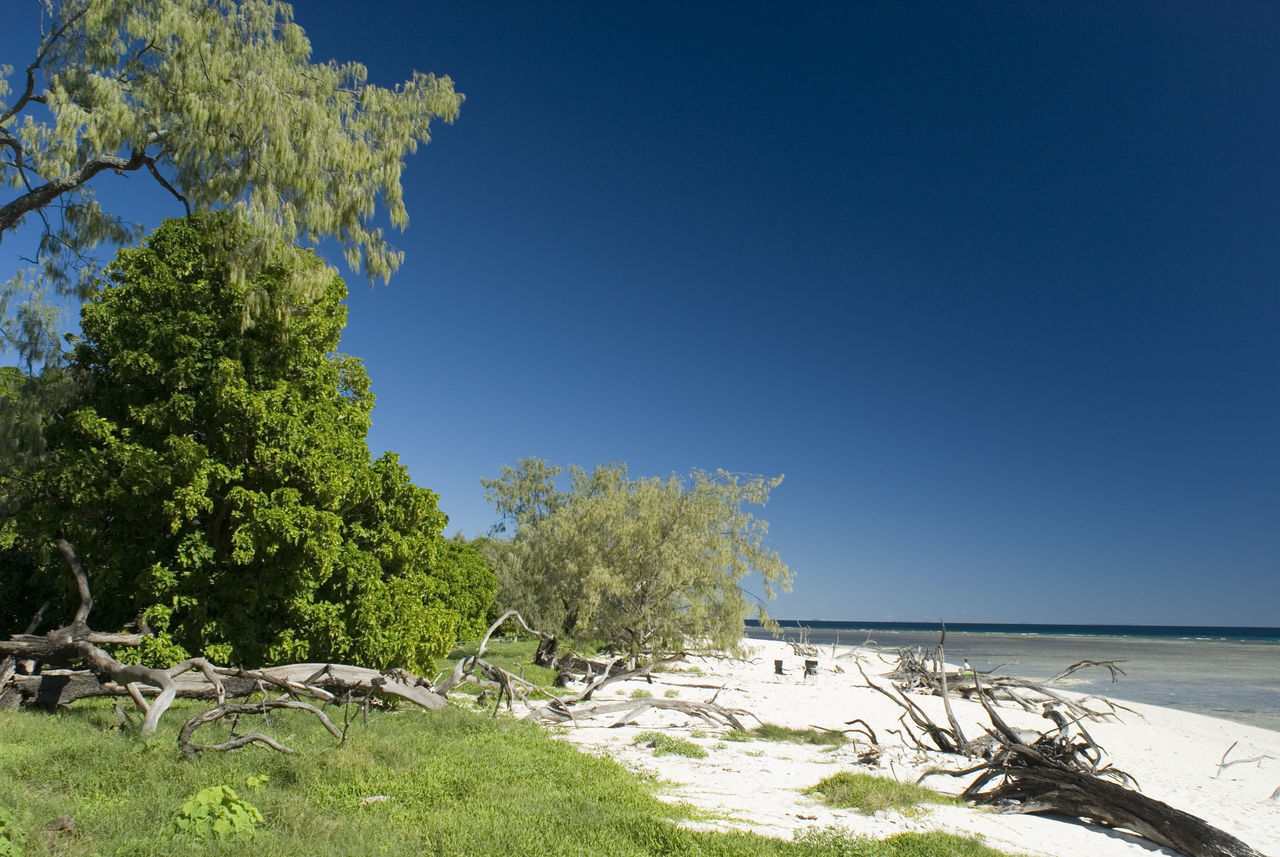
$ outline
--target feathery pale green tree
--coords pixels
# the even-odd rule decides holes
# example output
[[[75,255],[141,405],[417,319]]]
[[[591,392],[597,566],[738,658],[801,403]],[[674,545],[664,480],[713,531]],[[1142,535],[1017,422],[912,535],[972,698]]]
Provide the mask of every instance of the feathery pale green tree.
[[[629,478],[624,464],[604,465],[590,471],[570,465],[570,490],[559,490],[553,481],[561,470],[538,459],[524,459],[514,468],[505,465],[497,479],[483,481],[487,497],[515,532],[509,540],[490,542],[488,550],[499,579],[498,606],[521,610],[532,624],[571,636],[597,638],[620,650],[634,653],[678,650],[689,641],[733,649],[741,639],[744,617],[753,612],[768,622],[764,606],[744,593],[740,582],[749,575],[758,575],[768,598],[790,587],[792,572],[766,541],[768,523],[745,510],[745,506],[763,506],[782,478],[743,477],[721,471],[712,474],[696,471],[688,478]]]
[[[254,228],[257,244],[221,246],[235,276],[252,276],[256,260],[279,239],[313,246],[323,236],[339,240],[349,264],[372,278],[387,278],[402,261],[374,220],[381,210],[397,229],[408,224],[400,180],[405,158],[428,139],[431,120],[453,121],[462,101],[449,78],[419,73],[392,89],[369,84],[366,69],[358,63],[312,62],[310,44],[288,4],[277,0],[41,0],[43,32],[31,55],[0,66],[0,209],[0,241],[12,234],[26,219],[37,218],[40,237],[36,266],[9,281],[0,302],[5,322],[0,334],[25,362],[43,363],[57,348],[44,295],[50,289],[83,297],[95,271],[91,253],[101,244],[119,245],[138,236],[141,228],[113,216],[93,194],[100,175],[134,173],[147,176],[174,197],[178,210],[230,208]],[[324,276],[312,276],[294,285],[322,291]],[[247,296],[247,313],[263,298],[261,293]]]

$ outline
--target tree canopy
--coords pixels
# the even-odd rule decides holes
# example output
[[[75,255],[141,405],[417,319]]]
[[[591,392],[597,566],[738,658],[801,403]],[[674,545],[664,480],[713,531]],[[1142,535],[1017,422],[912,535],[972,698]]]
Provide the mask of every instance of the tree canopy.
[[[47,424],[48,458],[9,499],[16,524],[1,568],[5,623],[24,625],[40,599],[61,589],[68,578],[50,544],[59,535],[74,543],[94,580],[98,622],[117,627],[140,617],[157,633],[148,655],[163,661],[202,651],[217,660],[252,663],[323,659],[425,670],[460,637],[480,631],[495,586],[491,571],[441,543],[444,517],[432,492],[413,484],[393,453],[371,461],[366,439],[373,402],[363,364],[338,352],[347,289],[341,278],[310,252],[276,239],[255,278],[243,283],[211,246],[262,240],[250,227],[224,213],[165,222],[141,247],[123,250],[106,270],[107,283],[82,306],[82,328],[66,367],[81,392]],[[262,290],[271,301],[283,301],[299,268],[309,277],[323,271],[324,288],[311,298],[290,297],[289,313],[265,315],[243,332],[240,317],[248,293]]]
[[[41,219],[38,269],[9,281],[3,300],[7,345],[42,360],[58,343],[48,334],[50,309],[41,294],[48,283],[67,292],[90,288],[94,265],[82,263],[99,243],[122,244],[140,234],[99,204],[92,188],[102,173],[145,173],[189,210],[230,208],[254,228],[254,242],[216,246],[229,260],[233,276],[250,276],[264,249],[281,240],[313,244],[326,235],[340,241],[349,264],[373,278],[387,278],[403,257],[388,244],[374,217],[381,209],[396,229],[408,223],[400,180],[405,158],[428,139],[431,120],[453,121],[463,99],[447,76],[418,73],[392,89],[369,84],[365,67],[357,63],[311,62],[311,46],[288,4],[277,0],[44,0],[43,35],[30,56],[0,68],[0,184],[12,191],[7,200],[0,191],[0,240],[30,216]],[[322,290],[324,278],[316,274],[300,285]]]
[[[789,588],[792,572],[766,542],[767,522],[744,510],[743,506],[763,506],[782,478],[744,477],[719,471],[714,474],[696,471],[689,477],[629,479],[625,464],[603,465],[591,471],[570,465],[568,491],[555,485],[562,469],[532,457],[502,468],[497,479],[481,481],[504,522],[494,530],[514,527],[512,538],[488,543],[499,581],[498,605],[520,610],[531,623],[572,636],[596,638],[629,652],[675,650],[691,639],[730,649],[738,645],[745,616],[754,611],[767,622],[763,606],[744,592],[740,584],[747,575],[758,575],[768,597]]]

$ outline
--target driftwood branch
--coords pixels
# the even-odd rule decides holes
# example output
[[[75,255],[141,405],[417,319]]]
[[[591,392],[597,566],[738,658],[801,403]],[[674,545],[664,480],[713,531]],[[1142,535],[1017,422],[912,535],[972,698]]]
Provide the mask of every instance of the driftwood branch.
[[[227,696],[244,696],[272,688],[296,697],[301,696],[330,701],[356,693],[408,701],[426,708],[441,708],[447,700],[424,679],[401,670],[380,671],[346,665],[298,664],[255,670],[221,668],[202,658],[192,658],[166,670],[119,662],[99,645],[140,645],[144,634],[115,634],[92,631],[87,624],[94,604],[87,575],[71,544],[60,538],[56,543],[76,582],[80,601],[71,624],[36,637],[29,631],[0,642],[0,656],[8,656],[0,665],[0,694],[17,696],[17,703],[54,708],[88,696],[128,696],[142,715],[140,732],[144,737],[155,733],[160,720],[178,696],[213,699],[221,709]],[[18,675],[13,668],[14,658],[34,661],[43,667],[38,674]],[[65,665],[81,669],[57,669]]]
[[[1216,778],[1227,768],[1235,765],[1257,763],[1260,765],[1262,761],[1274,758],[1265,754],[1253,757],[1233,760],[1228,762],[1227,757],[1233,749],[1237,746],[1239,742],[1235,740],[1227,749],[1222,756],[1217,770],[1214,776]]]
[[[342,739],[344,735],[321,710],[310,704],[291,699],[273,699],[250,703],[224,703],[194,716],[186,721],[179,733],[178,744],[184,753],[194,757],[203,751],[228,751],[247,745],[258,744],[289,754],[296,752],[270,737],[259,733],[238,736],[233,734],[229,741],[213,745],[195,744],[192,740],[195,731],[204,725],[229,717],[237,717],[242,714],[264,714],[271,710],[282,709],[302,710],[313,714],[334,737]]]
[[[677,711],[698,717],[715,727],[726,727],[745,731],[745,727],[739,717],[749,715],[745,711],[725,708],[717,704],[675,699],[645,697],[614,702],[598,703],[572,709],[549,705],[530,712],[527,718],[539,722],[561,723],[571,719],[578,721],[622,712],[622,716],[610,726],[614,728],[631,724],[644,712],[652,709]]]
[[[1141,794],[1131,776],[1102,762],[1103,751],[1081,724],[1085,716],[1066,717],[1057,705],[1046,705],[1041,713],[1054,727],[1039,733],[1014,730],[997,711],[994,696],[986,691],[981,675],[973,673],[973,696],[983,707],[991,726],[986,739],[973,742],[972,750],[980,751],[986,760],[959,770],[929,769],[920,778],[941,774],[974,777],[961,796],[978,804],[997,806],[1006,812],[1058,814],[1132,831],[1151,841],[1191,857],[1262,857],[1246,844],[1197,817]],[[910,736],[905,720],[909,716],[940,752],[961,753],[957,723],[947,704],[950,731],[933,722],[926,713],[898,688],[895,694],[868,681],[868,685],[896,702],[904,711],[901,722]],[[948,694],[944,678],[938,684],[946,700]],[[940,646],[937,668],[942,670]],[[912,735],[912,741],[919,747],[924,746]]]
[[[942,696],[953,695],[968,699],[983,693],[992,704],[1011,703],[1035,714],[1048,702],[1069,710],[1073,716],[1099,720],[1114,718],[1119,710],[1132,712],[1128,708],[1109,700],[1097,698],[1107,709],[1090,708],[1086,703],[1090,698],[1076,698],[1051,687],[1054,683],[1082,669],[1095,667],[1108,669],[1113,681],[1124,672],[1112,661],[1080,661],[1045,683],[1012,676],[997,676],[977,670],[953,671],[944,664],[940,645],[928,653],[921,649],[899,649],[897,661],[887,677],[904,693],[920,691]]]

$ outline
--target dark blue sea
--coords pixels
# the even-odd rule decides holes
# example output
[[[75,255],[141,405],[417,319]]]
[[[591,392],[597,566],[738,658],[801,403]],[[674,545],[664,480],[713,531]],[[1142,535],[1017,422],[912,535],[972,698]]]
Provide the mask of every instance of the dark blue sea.
[[[1060,684],[1065,689],[1186,710],[1280,731],[1280,628],[1118,625],[1067,625],[947,623],[944,646],[946,659],[955,664],[967,659],[976,669],[1040,680],[1051,678],[1080,660],[1114,661],[1124,673],[1114,684],[1104,668],[1078,671]],[[807,641],[818,646],[874,644],[891,653],[902,647],[934,647],[943,635],[940,623],[901,623],[807,620],[781,620],[783,639]],[[754,622],[748,622],[747,635],[761,639],[774,636]]]

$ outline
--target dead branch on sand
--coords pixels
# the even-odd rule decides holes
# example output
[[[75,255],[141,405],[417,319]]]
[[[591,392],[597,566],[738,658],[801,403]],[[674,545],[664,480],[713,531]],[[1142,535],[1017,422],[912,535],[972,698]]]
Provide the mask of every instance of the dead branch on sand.
[[[996,710],[997,695],[985,689],[983,678],[974,672],[972,698],[981,703],[990,724],[984,737],[967,741],[947,702],[947,727],[937,723],[898,687],[882,688],[863,673],[867,686],[890,698],[905,711],[900,720],[911,743],[920,750],[982,758],[981,763],[956,770],[935,768],[925,772],[920,779],[935,775],[974,776],[961,796],[978,804],[997,807],[1006,812],[1059,814],[1110,827],[1125,828],[1159,845],[1193,857],[1263,857],[1246,844],[1197,817],[1142,794],[1131,776],[1104,762],[1105,751],[1081,724],[1094,712],[1064,704],[1054,697],[1042,705],[1041,715],[1052,722],[1052,728],[1039,732],[1012,729]],[[932,660],[938,689],[945,702],[949,696],[941,643]],[[905,723],[909,716],[923,737],[917,737]],[[926,690],[930,684],[921,678],[914,686]]]

